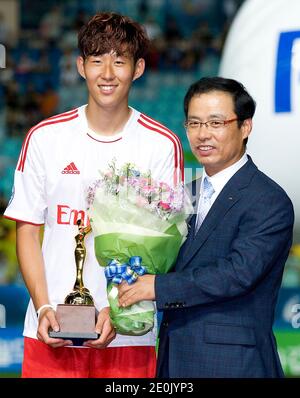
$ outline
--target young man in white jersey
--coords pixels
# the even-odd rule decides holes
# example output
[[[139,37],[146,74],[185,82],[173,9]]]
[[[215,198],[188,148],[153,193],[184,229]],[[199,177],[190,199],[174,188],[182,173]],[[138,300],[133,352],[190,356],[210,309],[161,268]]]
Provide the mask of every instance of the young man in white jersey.
[[[105,276],[95,257],[93,237],[90,233],[85,239],[87,253],[84,266],[84,283],[93,297],[99,313],[95,331],[101,335],[97,340],[86,342],[84,348],[70,347],[71,341],[50,338],[48,334],[49,328],[58,329],[55,310],[73,288],[76,271],[74,256],[75,236],[78,232],[77,222],[80,218],[87,226],[88,220],[86,212],[86,189],[99,175],[99,170],[106,170],[113,157],[120,165],[130,161],[143,171],[151,170],[152,178],[174,185],[183,179],[183,160],[181,144],[177,136],[165,127],[147,116],[128,106],[128,96],[132,82],[143,74],[145,66],[144,56],[148,46],[148,39],[140,25],[128,18],[114,13],[101,13],[94,16],[79,32],[78,39],[80,54],[77,61],[78,71],[86,81],[88,92],[88,104],[65,113],[51,117],[31,129],[26,136],[15,173],[14,193],[4,215],[17,221],[17,250],[20,268],[31,297],[26,316],[24,331],[24,355],[22,377],[154,377],[156,364],[155,348],[156,330],[139,337],[115,335],[109,316]],[[44,224],[44,235],[42,249],[40,249],[40,226]]]

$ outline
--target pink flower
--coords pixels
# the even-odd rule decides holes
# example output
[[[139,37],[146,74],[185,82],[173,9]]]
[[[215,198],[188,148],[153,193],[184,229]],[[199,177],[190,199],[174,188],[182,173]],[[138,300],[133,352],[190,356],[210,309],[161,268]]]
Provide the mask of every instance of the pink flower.
[[[161,189],[162,190],[166,192],[169,192],[171,190],[170,186],[166,183],[165,182],[161,182],[159,185]]]
[[[148,186],[151,181],[150,182],[149,178],[140,178],[139,181],[139,183],[141,187]]]
[[[168,203],[160,201],[159,204],[159,205],[163,210],[167,211],[171,209],[170,205]]]
[[[146,201],[148,200],[142,197],[143,196],[139,196],[138,195],[137,200],[136,202],[137,206],[141,207],[145,207],[149,205],[148,201]]]
[[[148,194],[152,192],[153,188],[154,187],[149,186],[145,186],[141,188],[143,189],[142,190],[143,194]]]
[[[104,175],[107,179],[111,179],[113,175],[112,171],[107,171]]]

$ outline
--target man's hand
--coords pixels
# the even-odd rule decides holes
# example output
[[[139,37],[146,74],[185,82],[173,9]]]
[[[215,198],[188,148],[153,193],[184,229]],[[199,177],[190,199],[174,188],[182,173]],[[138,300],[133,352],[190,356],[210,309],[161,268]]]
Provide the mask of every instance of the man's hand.
[[[106,348],[114,339],[116,335],[116,333],[115,329],[112,324],[109,315],[110,311],[110,307],[105,307],[99,312],[97,322],[95,329],[96,333],[100,334],[100,337],[96,340],[90,340],[86,341],[83,345],[86,346],[93,348]]]
[[[119,292],[118,297],[120,307],[127,307],[140,301],[145,300],[155,300],[155,289],[154,285],[155,279],[155,275],[142,275],[144,276],[139,276],[136,282],[130,285],[126,282],[122,282],[118,287]]]
[[[50,338],[48,333],[50,327],[55,331],[59,331],[59,325],[56,319],[54,310],[50,308],[44,308],[40,314],[38,327],[37,334],[38,340],[43,342],[54,348],[62,347],[72,345],[72,341],[68,340],[61,339],[55,338]]]

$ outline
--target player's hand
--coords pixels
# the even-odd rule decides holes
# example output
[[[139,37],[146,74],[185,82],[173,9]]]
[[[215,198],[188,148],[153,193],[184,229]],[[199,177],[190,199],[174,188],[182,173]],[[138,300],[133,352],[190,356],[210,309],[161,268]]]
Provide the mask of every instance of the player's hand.
[[[50,338],[48,333],[50,328],[55,331],[59,331],[59,325],[56,319],[55,315],[55,311],[51,308],[45,308],[40,314],[38,327],[37,334],[38,340],[43,342],[54,348],[63,347],[68,345],[72,345],[72,340],[67,340],[56,338]]]
[[[96,340],[89,340],[84,343],[84,346],[87,346],[93,348],[106,348],[114,339],[116,335],[116,331],[111,322],[109,314],[110,313],[110,309],[109,307],[105,307],[99,312],[96,325],[95,330],[97,334],[100,334],[100,337]]]

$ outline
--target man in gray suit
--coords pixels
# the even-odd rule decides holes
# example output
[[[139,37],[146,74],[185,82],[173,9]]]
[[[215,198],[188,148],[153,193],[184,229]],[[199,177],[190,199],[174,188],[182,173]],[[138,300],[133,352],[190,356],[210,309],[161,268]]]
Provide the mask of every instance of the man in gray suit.
[[[130,286],[123,283],[119,290],[119,305],[127,306],[143,299],[156,300],[158,309],[163,310],[164,315],[160,330],[160,340],[158,360],[158,377],[282,377],[283,373],[277,351],[275,338],[272,329],[276,302],[281,283],[284,265],[291,247],[294,215],[292,203],[282,188],[260,171],[246,153],[246,143],[252,128],[252,120],[255,110],[255,102],[242,85],[235,80],[215,77],[201,79],[190,87],[184,101],[187,134],[192,151],[204,168],[202,179],[191,184],[192,192],[196,192],[195,213],[191,219],[190,233],[180,252],[173,272],[165,275],[146,275]]]

